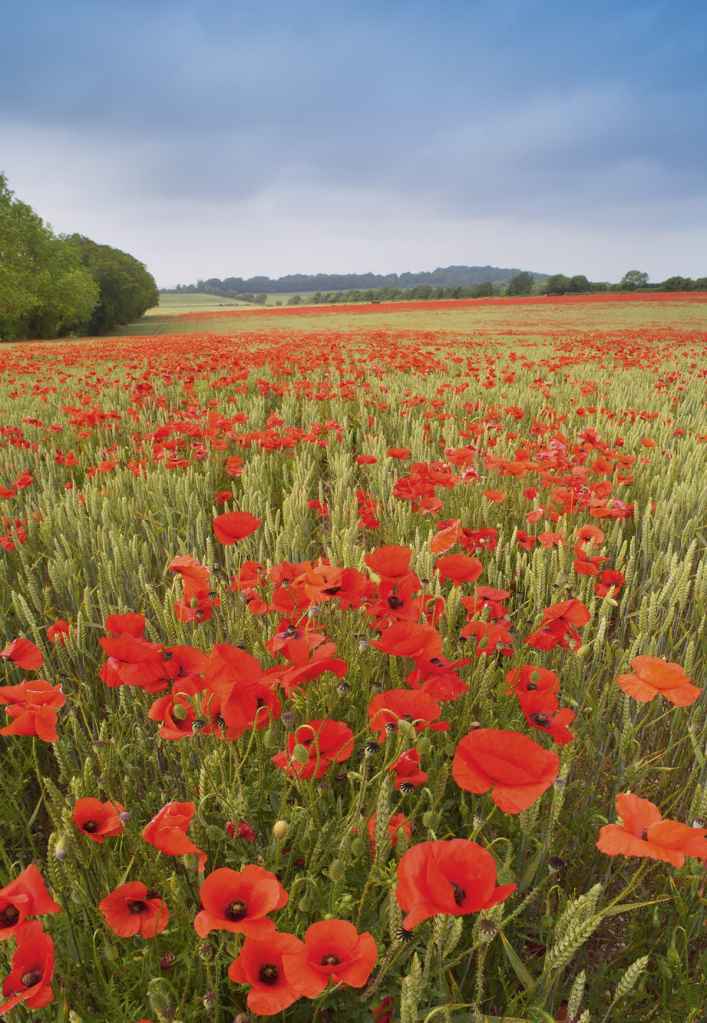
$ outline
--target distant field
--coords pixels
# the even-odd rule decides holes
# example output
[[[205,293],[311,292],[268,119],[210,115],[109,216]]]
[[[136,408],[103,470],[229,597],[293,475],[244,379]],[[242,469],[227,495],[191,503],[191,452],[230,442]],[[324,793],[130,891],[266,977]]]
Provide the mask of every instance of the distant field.
[[[436,330],[484,336],[490,332],[508,337],[516,335],[537,337],[591,330],[610,330],[661,329],[670,325],[685,330],[707,331],[707,295],[695,293],[673,293],[657,301],[654,292],[650,297],[625,295],[610,301],[570,301],[561,298],[542,301],[497,300],[458,301],[349,306],[318,306],[271,309],[248,307],[223,307],[203,305],[193,309],[170,307],[163,306],[138,322],[122,329],[124,335],[152,335],[193,333],[226,335],[264,330],[310,331],[393,330]],[[210,295],[189,297],[219,301]]]
[[[152,318],[168,315],[172,316],[186,313],[251,308],[255,310],[262,308],[249,302],[242,301],[237,298],[228,298],[211,294],[195,292],[182,294],[172,293],[160,294],[160,304],[146,311],[145,316]],[[315,294],[314,292],[268,294],[266,305],[270,307],[285,306],[294,295],[299,294],[305,304],[308,298]]]

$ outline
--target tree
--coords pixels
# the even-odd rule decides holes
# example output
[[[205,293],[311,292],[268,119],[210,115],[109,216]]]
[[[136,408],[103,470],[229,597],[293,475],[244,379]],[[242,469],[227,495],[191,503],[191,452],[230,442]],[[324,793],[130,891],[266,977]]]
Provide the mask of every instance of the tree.
[[[99,299],[88,326],[89,332],[99,334],[108,332],[115,326],[127,323],[138,318],[149,308],[158,304],[159,296],[154,279],[142,263],[132,256],[111,246],[99,244],[83,236],[75,234],[66,239],[79,255],[81,261],[98,285]]]
[[[51,337],[82,330],[86,325],[98,300],[98,289],[73,248],[55,234],[28,205],[14,198],[4,176],[0,174],[0,338]]]
[[[530,294],[533,288],[533,274],[523,271],[514,275],[509,282],[507,292],[508,296],[517,295],[526,295]]]
[[[545,283],[545,292],[549,295],[561,295],[567,293],[571,284],[571,279],[562,274],[555,274],[549,278]]]
[[[620,287],[624,290],[634,290],[638,288],[644,287],[648,284],[649,276],[646,272],[635,270],[631,270],[625,273],[620,283]]]

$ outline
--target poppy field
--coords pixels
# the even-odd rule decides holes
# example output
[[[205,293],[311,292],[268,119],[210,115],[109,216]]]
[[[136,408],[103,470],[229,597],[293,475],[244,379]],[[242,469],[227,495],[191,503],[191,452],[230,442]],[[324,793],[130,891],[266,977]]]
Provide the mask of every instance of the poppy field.
[[[692,294],[679,323],[660,302],[613,301],[583,327],[580,304],[538,302],[528,329],[529,305],[505,305],[487,322],[421,310],[335,310],[265,310],[236,327],[233,313],[191,314],[169,334],[0,346],[0,734],[2,814],[0,833],[0,1016],[70,1023],[245,1023],[250,1020],[385,1023],[698,1023],[705,999],[704,864],[707,853],[704,512],[706,495],[704,394],[707,299]]]

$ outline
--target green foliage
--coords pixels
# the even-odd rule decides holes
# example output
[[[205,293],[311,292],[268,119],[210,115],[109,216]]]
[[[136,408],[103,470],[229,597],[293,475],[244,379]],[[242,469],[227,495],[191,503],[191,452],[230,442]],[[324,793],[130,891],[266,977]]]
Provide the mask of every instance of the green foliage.
[[[78,254],[82,263],[91,274],[99,288],[99,298],[88,325],[89,332],[99,334],[107,332],[117,325],[125,324],[140,317],[147,309],[157,304],[159,298],[154,278],[136,258],[111,246],[101,245],[83,236],[73,234],[67,240]]]
[[[8,339],[28,337],[52,337],[80,330],[88,321],[98,301],[98,288],[92,277],[83,267],[73,247],[52,232],[27,204],[15,199],[4,177],[0,174],[0,337]]]
[[[7,184],[6,178],[0,174],[0,338],[5,340],[58,337],[72,333],[101,333],[138,317],[158,299],[155,281],[140,262],[125,253],[78,236],[58,237],[27,204],[16,199]]]
[[[528,272],[520,272],[512,277],[508,285],[507,292],[508,295],[526,295],[530,294],[533,288],[534,278],[532,274]]]

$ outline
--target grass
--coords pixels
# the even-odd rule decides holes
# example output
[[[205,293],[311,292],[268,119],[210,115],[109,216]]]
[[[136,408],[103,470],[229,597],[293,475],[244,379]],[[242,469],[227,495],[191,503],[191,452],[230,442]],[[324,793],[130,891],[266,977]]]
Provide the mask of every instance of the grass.
[[[2,650],[0,693],[38,676],[62,689],[54,742],[29,734],[3,734],[1,889],[33,861],[62,909],[41,919],[55,944],[54,1000],[44,1009],[15,1008],[15,1018],[68,1021],[227,1023],[257,1007],[250,987],[227,976],[245,939],[220,928],[201,938],[194,928],[203,876],[253,863],[276,874],[290,897],[271,917],[279,930],[303,938],[311,924],[329,918],[351,921],[375,940],[378,958],[362,988],[337,984],[314,1001],[302,997],[275,1018],[292,1023],[381,1019],[388,999],[399,1023],[561,1020],[566,1009],[577,1023],[698,1023],[703,1007],[702,869],[694,856],[679,865],[598,850],[600,829],[617,820],[616,796],[630,792],[657,805],[665,817],[690,825],[707,814],[704,704],[637,703],[616,682],[638,655],[677,662],[699,687],[705,668],[704,408],[697,384],[707,338],[705,305],[627,303],[609,306],[502,306],[376,313],[143,321],[124,338],[5,346],[0,353],[1,647],[21,637],[36,645],[43,663],[25,669]],[[463,790],[451,774],[457,747],[480,726],[525,736],[557,756],[557,779],[521,813],[504,812],[486,792]],[[448,909],[402,933],[398,864],[422,843],[456,839],[480,845],[493,859],[499,883],[518,887],[498,906],[459,916],[461,875],[430,873],[426,895]],[[524,664],[557,673],[560,706],[574,713],[566,745],[528,717],[507,682],[507,672]],[[124,882],[145,882],[169,907],[168,926],[154,937],[120,937],[99,905]],[[194,804],[187,835],[209,856],[203,875],[194,856],[173,856],[142,838],[144,827],[169,802]],[[447,731],[402,722],[389,732],[372,729],[372,702],[413,683],[443,698],[437,710],[423,702],[408,714],[421,725],[438,714]],[[449,520],[469,531],[495,530],[485,548],[457,529],[449,553],[478,559],[482,575],[457,587],[442,576],[432,540]],[[324,755],[299,727],[327,718],[350,729],[354,747],[317,780],[299,776],[295,763],[322,765]],[[590,614],[575,641],[548,649],[531,645],[546,608],[574,598]],[[438,675],[428,655],[402,656],[385,639],[396,618],[429,626],[424,634],[456,668]],[[72,818],[78,800],[89,797],[121,805],[129,815],[100,846]],[[370,552],[388,544],[409,548],[412,577],[393,586],[366,562]],[[253,533],[226,545],[215,518],[238,509],[260,520]],[[105,640],[124,626],[106,619],[130,612],[144,615],[145,640]],[[425,777],[398,789],[393,764],[414,749]],[[581,567],[580,552],[624,580],[603,593]],[[468,631],[486,632],[492,616],[509,630],[488,652]],[[474,605],[479,585],[508,591],[499,605]],[[0,973],[9,975],[15,942],[0,941]],[[71,625],[65,641],[46,632],[58,619]],[[410,834],[387,826],[398,812],[409,822]],[[175,570],[172,559],[187,555],[201,566]],[[579,529],[601,530],[578,550]],[[302,642],[288,640],[287,621],[299,628]]]

